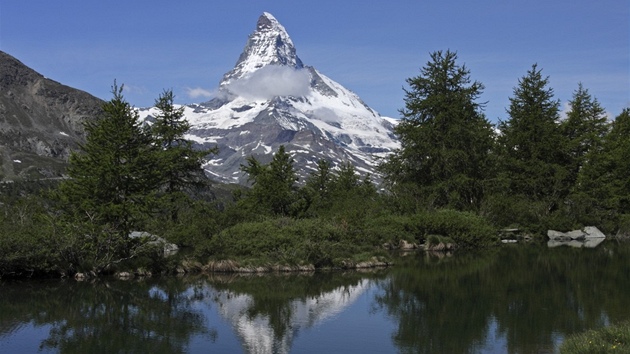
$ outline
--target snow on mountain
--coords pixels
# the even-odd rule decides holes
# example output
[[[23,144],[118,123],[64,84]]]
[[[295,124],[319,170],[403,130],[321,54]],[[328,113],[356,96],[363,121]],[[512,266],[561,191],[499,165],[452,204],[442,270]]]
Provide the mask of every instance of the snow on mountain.
[[[346,162],[354,164],[361,173],[373,173],[378,157],[383,157],[399,146],[393,131],[395,120],[382,117],[367,105],[355,94],[310,66],[305,66],[296,53],[295,47],[284,27],[269,13],[263,13],[258,20],[256,29],[249,37],[247,43],[234,68],[225,74],[219,85],[218,95],[206,103],[185,105],[185,116],[192,126],[186,137],[203,147],[219,146],[219,155],[212,156],[204,168],[209,175],[223,182],[247,183],[246,177],[240,170],[240,165],[245,163],[245,158],[252,155],[264,163],[268,162],[279,146],[283,144],[296,160],[295,168],[303,176],[316,166],[317,159],[325,158],[337,165]],[[141,118],[150,120],[156,112],[156,108],[140,109]]]

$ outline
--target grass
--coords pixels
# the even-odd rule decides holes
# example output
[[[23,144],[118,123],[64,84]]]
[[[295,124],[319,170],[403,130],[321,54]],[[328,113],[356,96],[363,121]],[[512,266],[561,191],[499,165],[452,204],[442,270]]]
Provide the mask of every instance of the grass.
[[[586,332],[575,334],[567,338],[562,344],[560,348],[560,353],[565,354],[576,354],[587,353],[591,354],[604,353],[630,353],[630,322],[624,322],[619,324],[595,330],[590,330]]]

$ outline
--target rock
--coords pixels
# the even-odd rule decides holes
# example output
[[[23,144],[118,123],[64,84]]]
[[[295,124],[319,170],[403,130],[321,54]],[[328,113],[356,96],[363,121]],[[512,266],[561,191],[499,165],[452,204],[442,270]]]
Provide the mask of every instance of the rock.
[[[129,238],[134,239],[141,239],[145,238],[147,240],[147,244],[162,245],[163,249],[163,256],[166,257],[171,256],[177,253],[179,249],[176,244],[170,243],[166,240],[156,235],[151,234],[147,232],[141,231],[133,231],[129,234]]]
[[[406,240],[400,240],[399,245],[399,249],[404,250],[410,250],[417,249],[418,247],[418,245],[414,243],[407,242]]]
[[[120,279],[129,279],[133,278],[133,274],[132,274],[128,272],[119,272],[115,274],[115,278],[116,277]]]
[[[583,231],[588,235],[585,237],[596,238],[605,238],[606,236],[597,228],[593,226],[588,226],[583,229]]]
[[[574,230],[566,232],[562,232],[554,230],[548,230],[547,235],[551,240],[558,241],[583,240],[589,238],[604,238],[606,237],[600,230],[593,226],[588,226],[580,230]]]
[[[605,240],[606,237],[600,230],[593,226],[588,226],[580,230],[575,230],[567,232],[561,232],[553,230],[548,230],[547,235],[549,238],[548,247],[555,247],[563,245],[574,247],[580,247],[591,248],[595,247]]]

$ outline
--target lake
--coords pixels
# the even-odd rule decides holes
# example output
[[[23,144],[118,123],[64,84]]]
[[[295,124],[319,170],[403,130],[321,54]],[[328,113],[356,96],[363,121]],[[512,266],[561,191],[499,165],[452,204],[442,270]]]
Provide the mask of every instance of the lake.
[[[364,272],[317,272],[309,274],[254,275],[227,275],[163,277],[130,280],[100,279],[94,281],[48,280],[5,281],[0,284],[0,353],[389,353],[553,353],[566,335],[630,319],[630,245],[607,241],[593,249],[561,247],[551,248],[535,245],[510,245],[477,253],[460,253],[453,255],[418,253],[399,258],[395,267]]]

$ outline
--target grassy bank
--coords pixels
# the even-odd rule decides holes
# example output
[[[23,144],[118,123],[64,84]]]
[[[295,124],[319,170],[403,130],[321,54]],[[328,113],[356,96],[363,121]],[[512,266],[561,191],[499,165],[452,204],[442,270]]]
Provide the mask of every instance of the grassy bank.
[[[561,354],[586,354],[609,353],[630,353],[630,322],[625,322],[619,324],[572,335],[564,341],[560,348]]]

